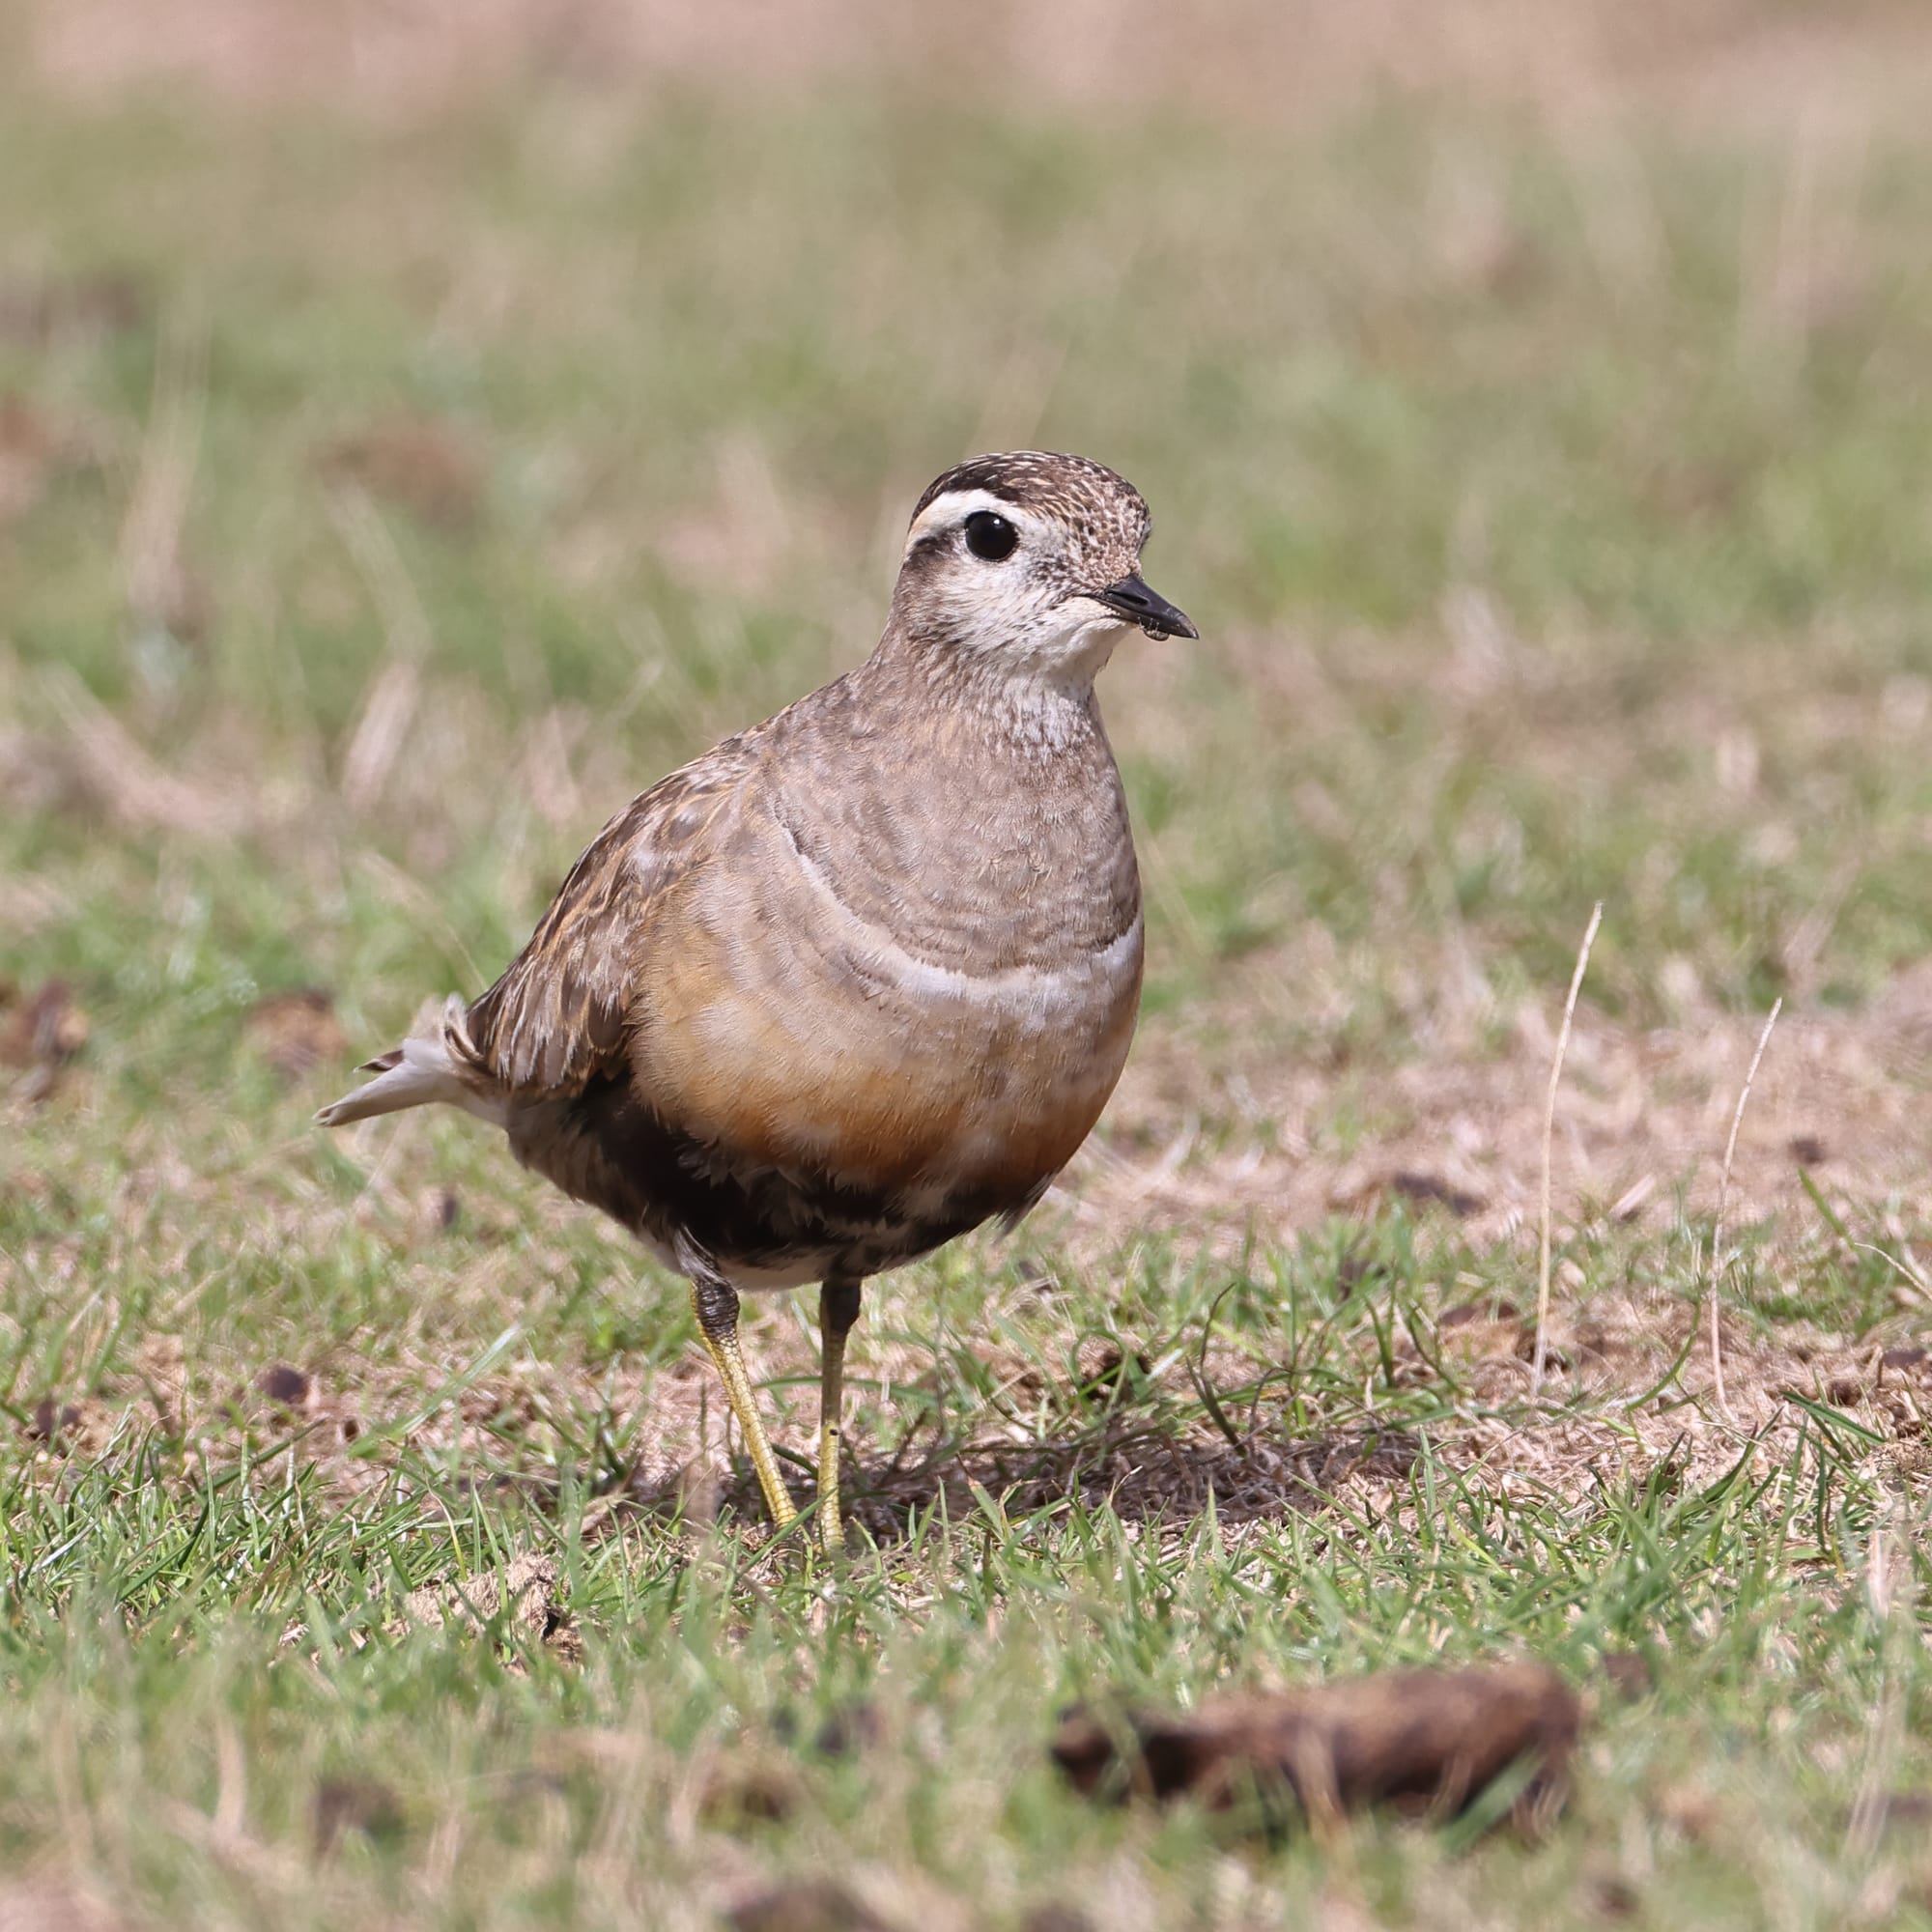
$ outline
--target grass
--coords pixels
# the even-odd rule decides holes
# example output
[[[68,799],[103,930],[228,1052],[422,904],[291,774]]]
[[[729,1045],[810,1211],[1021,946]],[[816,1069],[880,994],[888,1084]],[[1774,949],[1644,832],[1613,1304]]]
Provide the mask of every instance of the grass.
[[[913,102],[853,79],[813,97],[535,89],[394,124],[137,99],[86,110],[5,82],[0,172],[15,188],[0,283],[0,978],[69,981],[91,1031],[76,1059],[0,1103],[0,1909],[73,1922],[700,1924],[763,1884],[835,1872],[895,1925],[1198,1924],[1889,1924],[1932,1921],[1922,1807],[1928,1736],[1924,1050],[1932,604],[1924,518],[1932,155],[1909,127],[1840,151],[1642,109],[1598,138],[1476,100],[1369,106],[1306,132]],[[429,995],[489,980],[594,825],[648,779],[852,660],[877,628],[906,506],[963,448],[1039,441],[1116,462],[1154,502],[1151,579],[1202,623],[1203,645],[1122,655],[1103,693],[1133,796],[1151,894],[1151,980],[1136,1065],[1095,1150],[1012,1242],[971,1241],[871,1290],[855,1354],[860,1546],[838,1575],[765,1550],[675,1284],[462,1122],[412,1120],[324,1140],[306,1119]],[[1528,1651],[1585,1685],[1595,1708],[1569,1815],[1544,1842],[1366,1821],[1340,1845],[1245,1842],[1201,1812],[1092,1809],[1060,1785],[1043,1751],[1059,1705],[1108,1692],[1185,1705],[1212,1690]],[[1535,1175],[1553,1027],[1590,905],[1606,904],[1559,1097],[1552,1375],[1529,1399]],[[421,1599],[538,1554],[554,1565],[555,1628],[424,1618]],[[786,1297],[750,1331],[785,1446],[810,1442],[813,1327]],[[1748,1112],[1714,1270],[1715,1165],[1765,1008],[1786,1006]],[[1696,1293],[1717,1274],[1734,1423],[1712,1402]],[[1634,1651],[1652,1684],[1626,1703],[1602,1660]],[[867,1742],[819,1749],[826,1719],[865,1707]],[[263,1002],[308,987],[333,1003],[280,1021]]]
[[[1291,1515],[1151,1529],[1076,1494],[1031,1510],[933,1508],[838,1580],[760,1560],[732,1528],[695,1544],[651,1520],[601,1524],[578,1476],[535,1510],[495,1489],[486,1457],[454,1462],[397,1441],[372,1452],[383,1475],[350,1501],[273,1417],[198,1455],[138,1419],[59,1485],[17,1482],[11,1492],[8,1833],[16,1852],[52,1843],[161,1912],[514,1920],[524,1916],[703,1922],[694,1902],[767,1868],[854,1870],[893,1908],[1004,1923],[1055,1897],[1096,1901],[1151,1924],[1351,1896],[1406,1920],[1593,1916],[1605,1898],[1727,1922],[1843,1922],[1920,1869],[1907,1833],[1875,1861],[1848,1815],[1867,1783],[1887,1794],[1923,1775],[1922,1554],[1910,1543],[1911,1505],[1872,1470],[1852,1424],[1826,1413],[1761,1477],[1739,1464],[1703,1484],[1667,1458],[1635,1474],[1606,1457],[1585,1483],[1489,1486],[1459,1457],[1425,1447],[1406,1478]],[[1651,1659],[1656,1691],[1600,1719],[1570,1822],[1533,1852],[1505,1837],[1466,1848],[1407,1830],[1367,1828],[1344,1871],[1296,1843],[1259,1859],[1218,1842],[1210,1820],[1097,1816],[1056,1787],[1037,1752],[1045,1711],[1103,1689],[1184,1701],[1212,1682],[1249,1683],[1524,1647],[1590,1681],[1606,1651]],[[1367,1392],[1383,1423],[1453,1438],[1474,1419],[1469,1392],[1376,1384],[1382,1323],[1427,1306],[1429,1267],[1411,1249],[1403,1274],[1341,1295],[1318,1254],[1246,1283],[1219,1316],[1253,1345],[1308,1326],[1280,1432],[1345,1420]],[[554,1555],[585,1649],[574,1667],[511,1635],[502,1649],[407,1628],[402,1596],[433,1576],[472,1577],[531,1547]],[[348,1785],[393,1794],[380,1830],[317,1861],[317,1793]],[[789,1744],[860,1700],[876,1707],[880,1739],[848,1760]],[[548,1466],[540,1426],[497,1456],[524,1475]],[[543,1309],[530,1311],[551,1363],[579,1337]],[[1191,1325],[1184,1271],[1164,1307]],[[945,1377],[972,1375],[962,1339]]]

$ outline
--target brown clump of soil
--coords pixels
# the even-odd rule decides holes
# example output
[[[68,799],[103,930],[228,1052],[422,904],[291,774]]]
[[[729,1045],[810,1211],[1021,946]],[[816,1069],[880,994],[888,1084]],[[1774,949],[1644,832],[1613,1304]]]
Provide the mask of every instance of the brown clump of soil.
[[[1284,1797],[1319,1831],[1353,1810],[1383,1803],[1442,1819],[1459,1814],[1502,1773],[1524,1758],[1534,1759],[1534,1772],[1512,1811],[1520,1829],[1537,1826],[1560,1805],[1582,1716],[1578,1698],[1548,1665],[1526,1662],[1471,1670],[1394,1670],[1291,1693],[1226,1693],[1184,1715],[1132,1713],[1112,1723],[1082,1710],[1068,1716],[1052,1747],[1053,1756],[1083,1795],[1136,1794],[1160,1800],[1189,1794],[1216,1811],[1253,1804],[1268,1818]]]

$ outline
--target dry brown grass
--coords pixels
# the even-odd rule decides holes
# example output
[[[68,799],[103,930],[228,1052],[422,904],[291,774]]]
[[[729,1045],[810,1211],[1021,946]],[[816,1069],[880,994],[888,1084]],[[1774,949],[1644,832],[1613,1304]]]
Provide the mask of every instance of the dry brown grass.
[[[242,102],[318,101],[407,115],[545,77],[588,81],[605,90],[684,83],[779,89],[886,74],[916,90],[1073,104],[1090,111],[1176,110],[1298,124],[1321,123],[1383,94],[1416,91],[1524,105],[1577,122],[1633,103],[1697,117],[1783,118],[1801,104],[1820,116],[1909,116],[1931,32],[1922,11],[1897,0],[1861,0],[1825,12],[1737,0],[1632,6],[1593,0],[1558,8],[1517,0],[1446,8],[1406,0],[1337,8],[1321,0],[1238,0],[1209,9],[1179,9],[1153,1],[912,10],[876,0],[722,0],[722,4],[638,4],[638,0],[356,1],[323,11],[285,0],[174,0],[164,8],[131,9],[109,0],[72,0],[61,7],[25,7],[25,40],[45,81],[89,96],[186,81]]]
[[[1508,1017],[1508,1041],[1496,1052],[1432,1050],[1374,1077],[1375,1128],[1368,1148],[1340,1147],[1333,1123],[1338,1099],[1358,1086],[1353,1070],[1231,1060],[1215,1078],[1184,1040],[1151,1039],[1132,1064],[1112,1115],[1112,1139],[1083,1153],[1070,1190],[1079,1223],[1100,1243],[1140,1222],[1291,1231],[1391,1198],[1420,1203],[1457,1197],[1472,1239],[1501,1238],[1535,1226],[1545,1086],[1552,1045],[1549,1013],[1528,1001]],[[1901,1204],[1897,1222],[1908,1225],[1924,1203],[1926,1179],[1919,1132],[1932,1041],[1932,969],[1904,972],[1867,1012],[1787,1018],[1761,1073],[1739,1139],[1729,1203],[1733,1226],[1803,1210],[1805,1171],[1833,1193]],[[1598,1219],[1656,1227],[1715,1208],[1730,1113],[1761,1022],[1715,1020],[1685,1028],[1631,1029],[1594,1013],[1582,1001],[1556,1112],[1554,1161],[1559,1227]],[[1250,1124],[1234,1150],[1205,1149],[1187,1126],[1204,1108]]]

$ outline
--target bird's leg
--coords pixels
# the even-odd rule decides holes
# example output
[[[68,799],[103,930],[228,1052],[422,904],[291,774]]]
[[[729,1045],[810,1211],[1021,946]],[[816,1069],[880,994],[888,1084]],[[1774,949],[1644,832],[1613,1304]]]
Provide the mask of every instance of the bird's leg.
[[[824,1548],[829,1551],[842,1548],[839,1481],[843,1367],[847,1338],[862,1307],[860,1282],[828,1280],[821,1288],[821,1407],[818,1505],[820,1532]]]
[[[704,1343],[724,1383],[727,1399],[745,1437],[772,1520],[781,1530],[794,1520],[796,1512],[782,1481],[767,1435],[757,1411],[740,1346],[738,1332],[739,1297],[735,1290],[712,1269],[704,1268],[693,1273],[692,1304]]]

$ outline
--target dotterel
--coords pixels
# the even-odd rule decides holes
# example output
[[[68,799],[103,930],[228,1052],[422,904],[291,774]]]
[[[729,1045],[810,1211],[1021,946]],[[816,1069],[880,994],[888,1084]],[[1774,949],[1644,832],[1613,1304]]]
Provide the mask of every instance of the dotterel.
[[[1123,634],[1198,635],[1138,574],[1151,521],[1143,497],[1111,469],[1076,456],[1020,452],[980,457],[940,475],[916,505],[884,634],[866,663],[664,779],[615,816],[578,861],[522,953],[477,1001],[451,996],[438,1023],[366,1065],[376,1077],[317,1116],[329,1126],[427,1103],[451,1103],[502,1128],[518,1160],[620,1222],[691,1281],[695,1311],[778,1524],[796,1514],[756,1409],[737,1333],[740,1293],[823,1284],[819,1510],[826,1544],[839,1541],[839,1427],[844,1351],[865,1281],[998,1215],[1010,1225],[1030,1210],[1094,1126],[1122,1069],[1136,1019],[1145,955],[1140,888],[1126,806],[1093,686]]]

